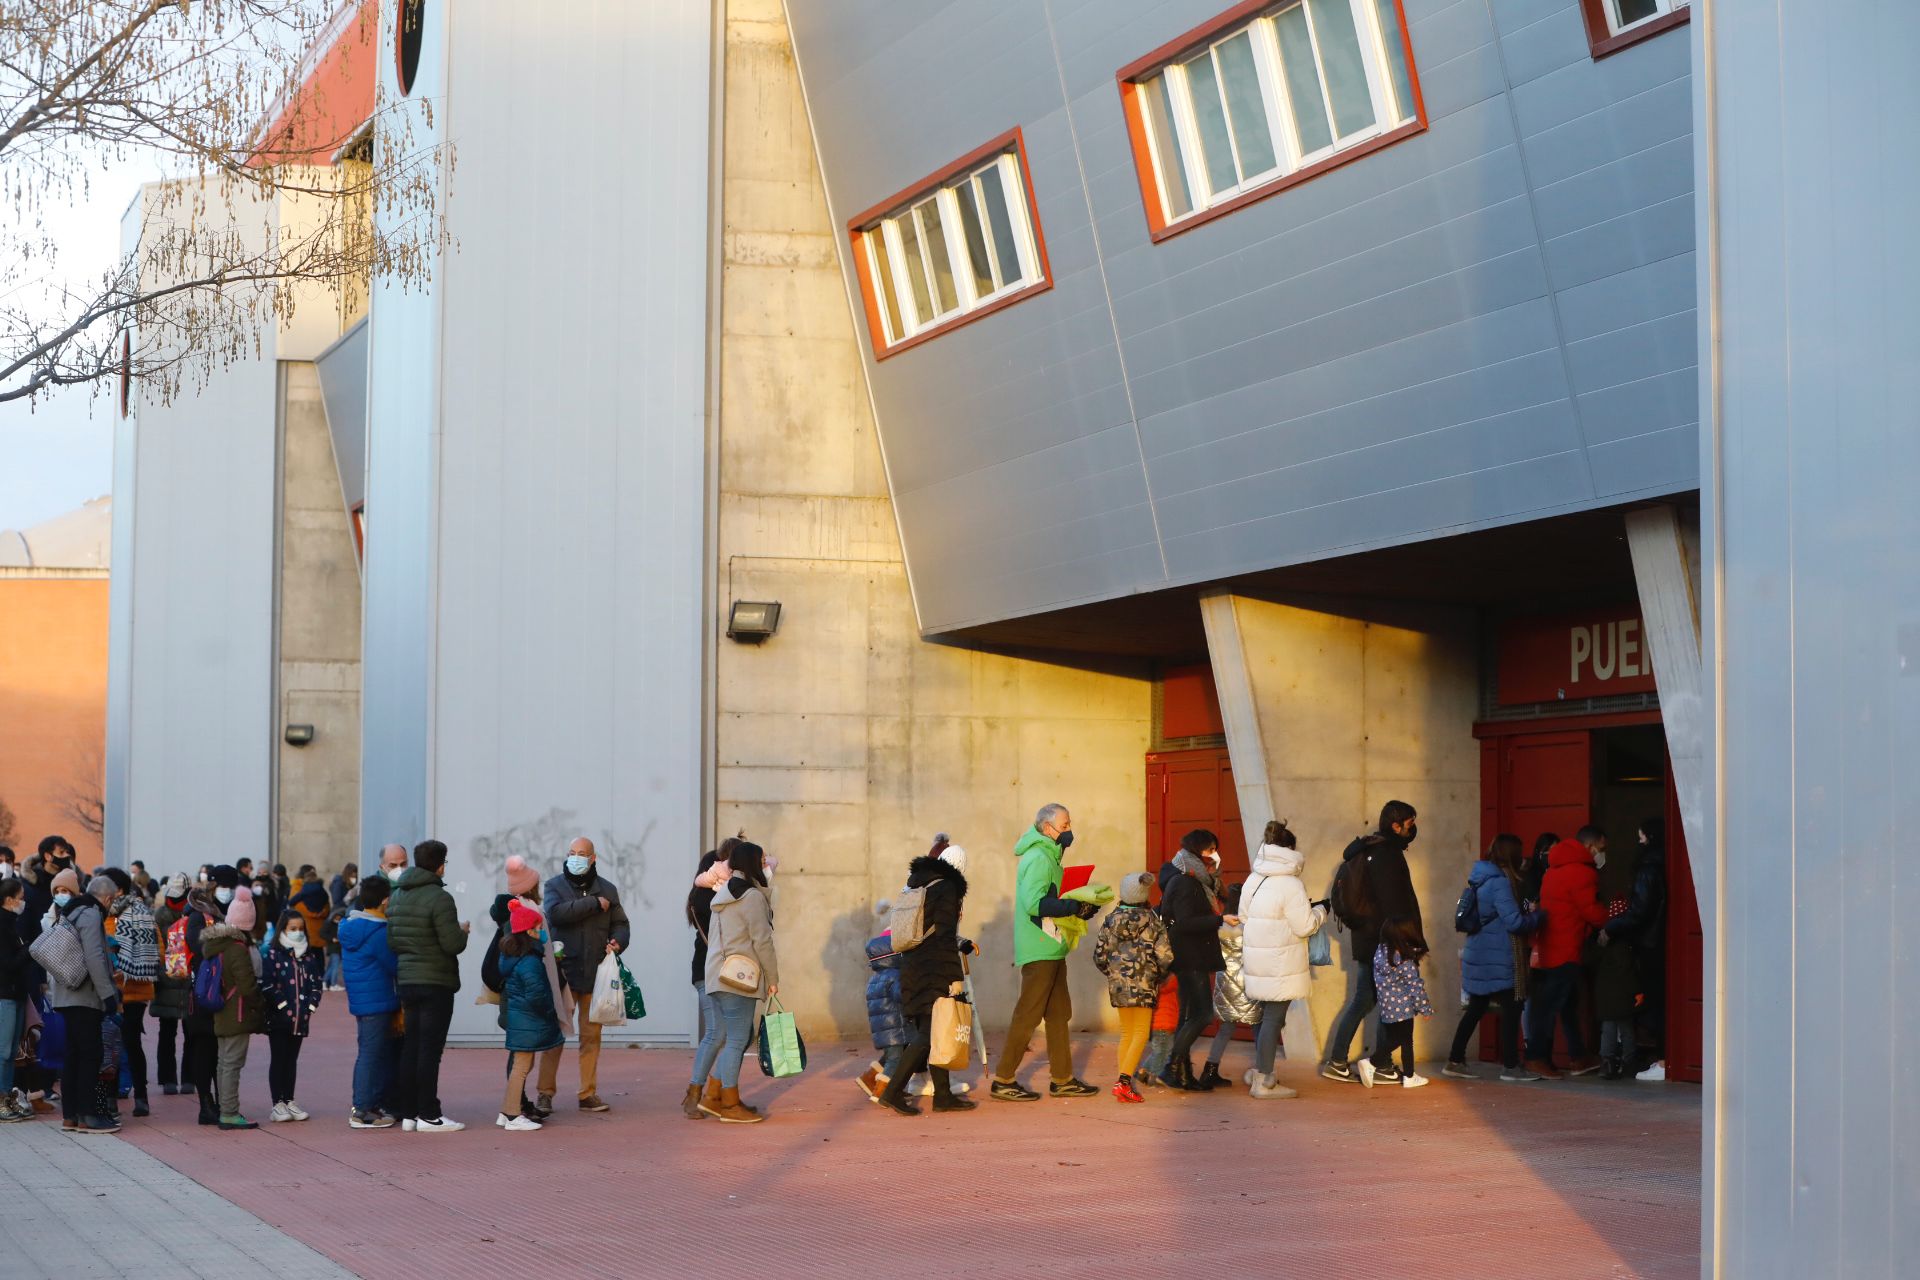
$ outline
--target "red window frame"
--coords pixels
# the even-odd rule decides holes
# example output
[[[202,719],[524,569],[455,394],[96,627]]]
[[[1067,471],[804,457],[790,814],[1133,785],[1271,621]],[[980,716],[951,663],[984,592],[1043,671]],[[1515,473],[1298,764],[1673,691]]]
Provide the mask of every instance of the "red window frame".
[[[1171,223],[1166,220],[1157,177],[1152,163],[1143,111],[1139,103],[1138,82],[1190,52],[1219,38],[1224,32],[1280,7],[1280,0],[1245,0],[1117,70],[1116,79],[1152,242],[1158,243],[1284,191],[1427,130],[1428,122],[1424,97],[1402,0],[1394,0],[1413,98],[1414,118],[1391,131],[1278,178],[1206,210],[1198,211]]]
[[[1679,26],[1690,22],[1691,5],[1677,9],[1623,33],[1611,34],[1604,8],[1604,0],[1581,0],[1581,8],[1586,24],[1592,59],[1597,60]]]
[[[365,500],[354,503],[350,509],[350,522],[355,541],[358,559],[364,564],[365,538]]]
[[[858,214],[846,223],[851,251],[876,360],[884,360],[962,326],[978,320],[1051,289],[1054,284],[1021,128],[1017,126]],[[882,219],[895,214],[964,173],[1009,150],[1017,157],[1040,278],[1027,286],[889,345],[865,246],[865,238]]]
[[[396,7],[394,50],[396,81],[402,97],[409,96],[418,72],[418,63],[422,48],[426,10],[426,0],[400,0]],[[407,48],[411,33],[413,48],[413,66],[409,68]]]

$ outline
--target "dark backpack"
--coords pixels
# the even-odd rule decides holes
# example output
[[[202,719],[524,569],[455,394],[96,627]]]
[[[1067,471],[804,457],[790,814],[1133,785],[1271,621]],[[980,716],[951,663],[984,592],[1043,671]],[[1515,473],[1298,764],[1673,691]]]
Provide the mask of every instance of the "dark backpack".
[[[1336,873],[1329,895],[1331,907],[1337,919],[1350,930],[1377,917],[1368,871],[1377,837],[1366,837],[1366,848],[1344,861]]]
[[[210,1014],[219,1012],[224,1008],[225,1000],[223,961],[221,957],[213,956],[202,960],[195,975],[192,996],[196,1011]]]
[[[1481,913],[1477,895],[1477,887],[1470,881],[1463,890],[1457,903],[1454,918],[1455,930],[1470,937],[1477,934],[1482,926]]]

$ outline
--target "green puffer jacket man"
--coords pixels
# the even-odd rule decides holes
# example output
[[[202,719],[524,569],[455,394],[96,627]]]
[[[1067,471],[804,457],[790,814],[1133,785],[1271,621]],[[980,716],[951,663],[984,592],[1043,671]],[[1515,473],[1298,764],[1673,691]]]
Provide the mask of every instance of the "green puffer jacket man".
[[[397,982],[398,986],[434,986],[460,989],[458,957],[465,949],[469,936],[458,921],[456,903],[437,872],[413,865],[402,874],[387,911],[388,944],[398,958]]]
[[[1015,964],[1021,966],[1037,961],[1065,959],[1071,949],[1067,942],[1051,935],[1035,921],[1035,916],[1090,915],[1093,908],[1082,908],[1082,904],[1064,902],[1058,898],[1062,877],[1063,852],[1056,841],[1032,826],[1017,842],[1015,852],[1018,862],[1015,895]]]

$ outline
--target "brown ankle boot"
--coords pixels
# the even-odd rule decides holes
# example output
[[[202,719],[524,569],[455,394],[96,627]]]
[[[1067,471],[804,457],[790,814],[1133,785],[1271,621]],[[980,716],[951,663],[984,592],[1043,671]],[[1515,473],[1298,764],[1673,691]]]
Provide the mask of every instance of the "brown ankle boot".
[[[687,1087],[682,1109],[684,1117],[694,1120],[700,1120],[706,1118],[706,1113],[701,1109],[702,1089],[700,1085],[690,1083]]]
[[[718,1106],[710,1108],[703,1103],[703,1109],[723,1122],[730,1123],[758,1123],[766,1117],[741,1105],[737,1088],[722,1088]]]
[[[721,1093],[721,1086],[717,1078],[710,1077],[707,1083],[703,1109],[712,1115],[719,1104]],[[758,1108],[740,1101],[739,1106],[746,1111],[758,1115]]]

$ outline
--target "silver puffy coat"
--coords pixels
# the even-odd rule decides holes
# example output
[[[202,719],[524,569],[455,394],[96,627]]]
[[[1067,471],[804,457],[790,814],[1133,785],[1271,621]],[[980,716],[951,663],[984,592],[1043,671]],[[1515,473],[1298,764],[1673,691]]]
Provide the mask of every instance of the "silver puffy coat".
[[[1257,1022],[1261,1012],[1257,1003],[1249,999],[1245,988],[1243,964],[1243,935],[1240,927],[1224,926],[1219,930],[1221,949],[1226,969],[1215,976],[1213,1000],[1216,1016],[1226,1022],[1252,1024]]]

